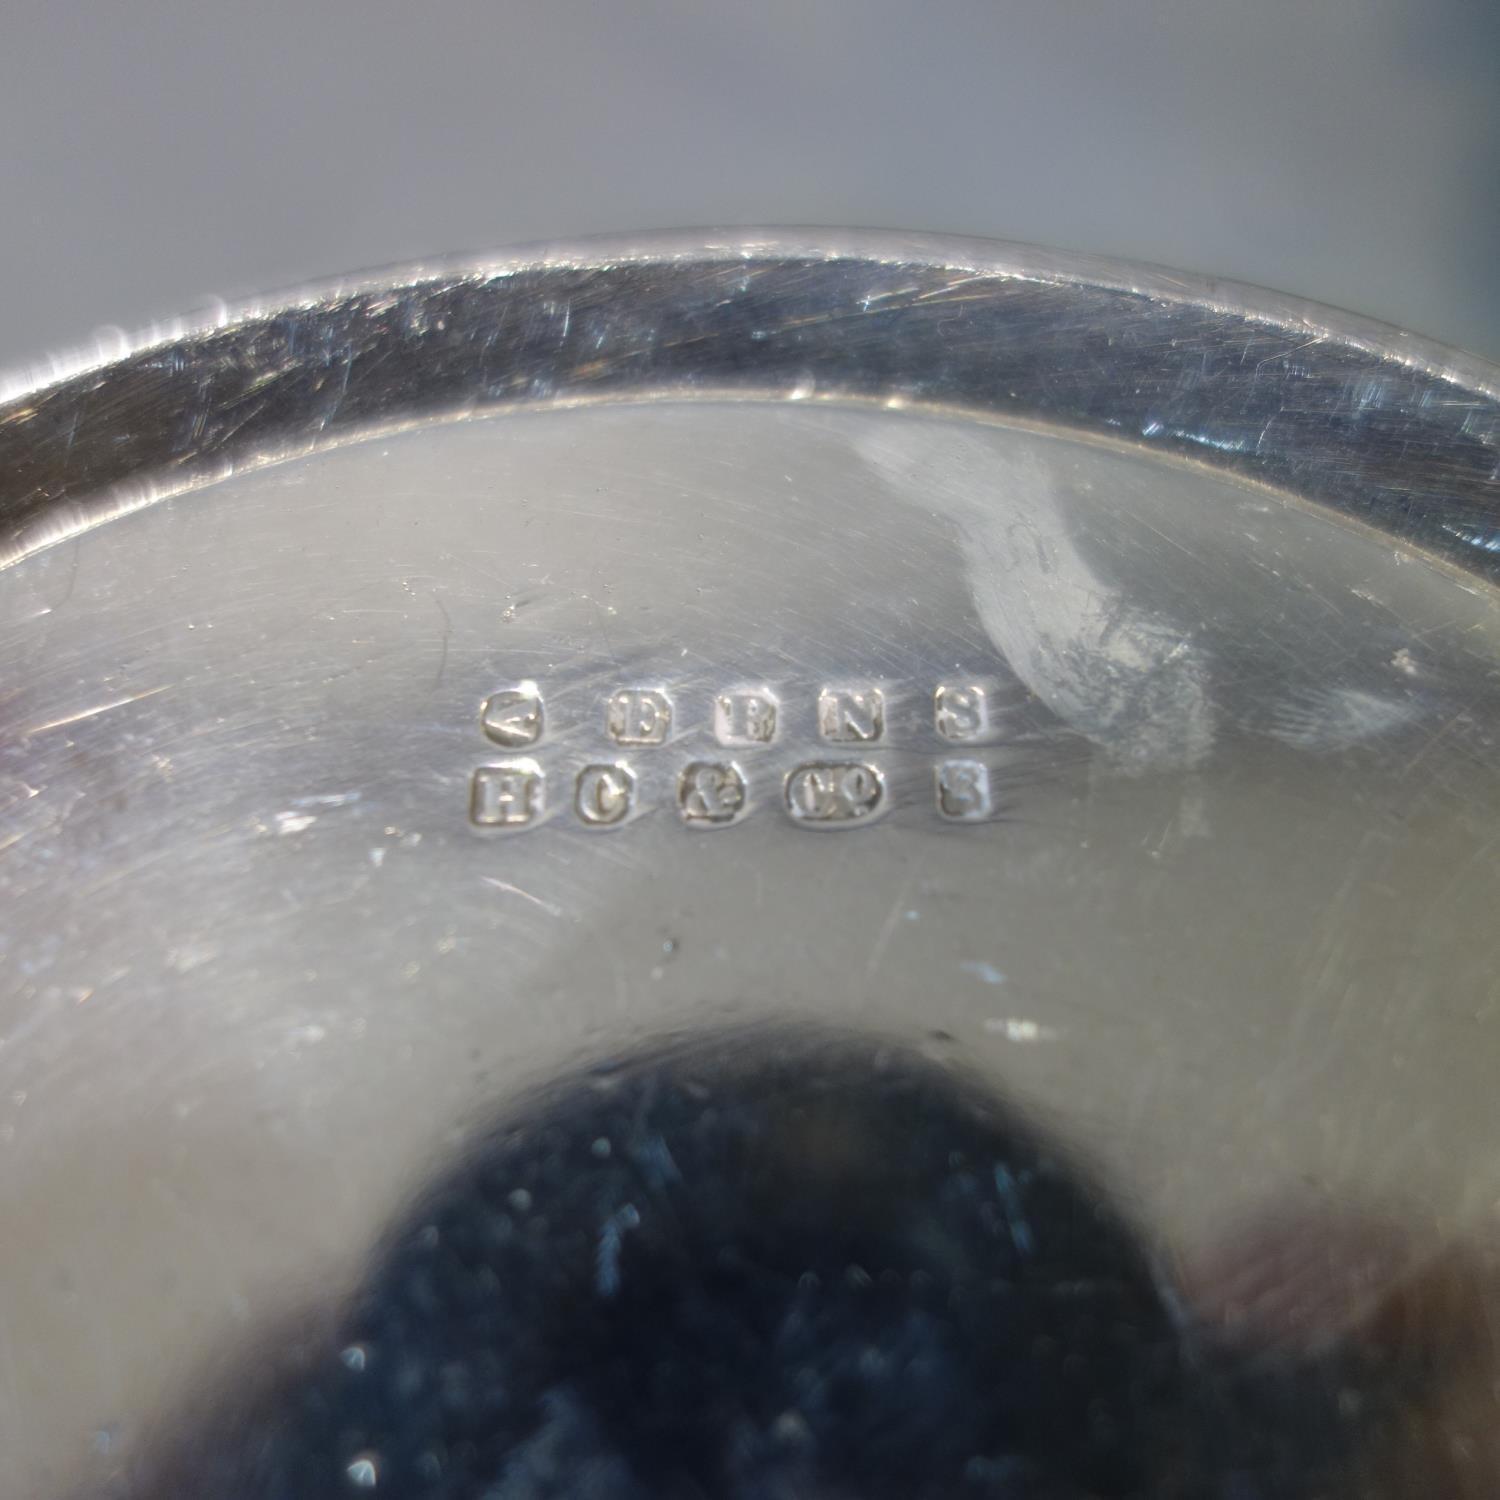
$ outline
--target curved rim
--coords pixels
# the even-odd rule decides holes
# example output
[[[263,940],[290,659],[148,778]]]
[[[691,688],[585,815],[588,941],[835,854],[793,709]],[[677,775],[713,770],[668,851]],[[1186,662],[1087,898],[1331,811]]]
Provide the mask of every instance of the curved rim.
[[[795,231],[661,236],[521,250],[505,257],[419,265],[333,283],[154,330],[105,356],[96,350],[22,377],[0,392],[0,567],[125,512],[238,472],[394,428],[507,410],[661,398],[807,400],[919,407],[1091,434],[1202,463],[1307,498],[1489,580],[1500,576],[1500,367],[1377,323],[1241,285],[1010,244],[927,236]]]

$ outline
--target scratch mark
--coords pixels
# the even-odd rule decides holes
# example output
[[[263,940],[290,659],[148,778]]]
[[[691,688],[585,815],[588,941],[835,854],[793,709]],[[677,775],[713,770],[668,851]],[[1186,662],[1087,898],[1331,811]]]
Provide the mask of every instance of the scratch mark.
[[[441,641],[441,653],[437,671],[433,685],[434,690],[443,683],[448,663],[450,644],[453,628],[450,614],[440,595],[435,590],[432,597],[444,620],[444,629]]]
[[[872,946],[867,963],[867,977],[873,979],[898,922],[907,908],[909,894],[924,865],[924,861],[919,860],[908,873],[894,896],[891,906]]]
[[[61,610],[69,604],[75,593],[80,564],[82,537],[78,536],[73,540],[71,565],[67,584],[63,596],[47,611]],[[73,430],[69,431],[69,446],[71,446]],[[76,417],[73,427],[76,428]]]
[[[79,723],[119,708],[145,700],[168,690],[170,685],[164,685],[141,693],[114,700],[23,730],[21,737],[25,739],[45,732]]]
[[[564,913],[561,907],[545,900],[517,886],[494,877],[482,876],[484,883],[507,894],[514,895],[536,906],[554,917],[561,917]]]
[[[1460,723],[1464,721],[1472,706],[1473,699],[1465,703],[1434,732],[1424,742],[1416,754],[1408,763],[1401,774],[1405,777],[1410,775],[1428,754]]]

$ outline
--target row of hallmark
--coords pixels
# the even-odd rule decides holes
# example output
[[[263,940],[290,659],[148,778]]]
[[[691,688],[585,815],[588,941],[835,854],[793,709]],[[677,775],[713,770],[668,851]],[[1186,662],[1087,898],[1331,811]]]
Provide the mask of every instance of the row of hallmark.
[[[885,693],[877,686],[822,688],[817,697],[816,720],[819,737],[829,743],[873,745],[885,740],[887,724]],[[672,697],[663,688],[623,688],[610,695],[604,713],[606,731],[615,743],[634,748],[666,744],[676,715]],[[715,739],[724,746],[754,747],[772,744],[777,737],[783,712],[776,696],[766,688],[721,692],[713,698],[712,721]],[[510,749],[530,747],[542,741],[547,714],[540,687],[529,681],[493,693],[483,704],[479,722],[489,740]],[[932,694],[932,723],[940,737],[954,743],[979,743],[990,737],[992,726],[990,694],[981,683],[941,683]]]
[[[874,822],[890,805],[886,781],[878,766],[862,761],[814,761],[797,766],[783,777],[779,803],[796,824],[814,828],[849,828]],[[539,824],[549,811],[548,773],[535,762],[525,759],[478,767],[470,784],[470,822],[484,830],[517,831]],[[746,771],[733,762],[694,761],[682,767],[676,779],[675,805],[682,822],[690,827],[713,828],[736,824],[752,807]],[[619,762],[585,765],[573,780],[569,802],[582,825],[598,829],[622,826],[641,810],[636,776],[628,765]],[[973,823],[991,818],[994,808],[989,767],[975,760],[946,759],[934,765],[934,805],[939,815],[950,822]]]

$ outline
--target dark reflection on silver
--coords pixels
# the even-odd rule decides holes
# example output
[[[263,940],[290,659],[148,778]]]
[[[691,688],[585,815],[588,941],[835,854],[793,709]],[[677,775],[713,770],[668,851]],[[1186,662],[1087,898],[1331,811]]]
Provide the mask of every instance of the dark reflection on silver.
[[[451,1500],[736,1500],[1135,1497],[1230,1500],[1397,1494],[1388,1473],[1420,1439],[1390,1428],[1449,1381],[1461,1359],[1418,1320],[1397,1347],[1382,1347],[1380,1299],[1350,1315],[1288,1239],[1255,1258],[1254,1282],[1226,1267],[1200,1274],[1195,1308],[1088,1174],[973,1078],[883,1042],[775,1031],[679,1042],[553,1082],[430,1182],[385,1243],[347,1311],[312,1310],[235,1362],[212,1395],[186,1401],[126,1488],[143,1500],[311,1500],[348,1491]],[[1366,1236],[1343,1247],[1323,1229],[1327,1265]],[[1233,1302],[1237,1323],[1217,1327],[1211,1314]]]

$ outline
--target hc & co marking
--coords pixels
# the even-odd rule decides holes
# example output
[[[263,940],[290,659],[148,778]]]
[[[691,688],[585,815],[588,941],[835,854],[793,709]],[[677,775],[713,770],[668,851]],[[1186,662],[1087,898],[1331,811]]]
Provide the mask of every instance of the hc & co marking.
[[[540,817],[544,809],[545,775],[533,760],[520,760],[515,762],[480,767],[474,772],[471,784],[470,813],[472,822],[481,828],[518,829],[529,826]]]
[[[795,768],[786,778],[784,794],[787,811],[795,821],[811,826],[838,828],[870,821],[881,809],[884,798],[884,783],[878,768],[865,763],[811,763]]]
[[[695,762],[688,765],[680,774],[678,784],[678,801],[681,817],[689,826],[721,825],[733,822],[743,813],[746,801],[746,784],[740,769],[732,763]]]
[[[632,810],[636,786],[635,777],[628,767],[618,763],[588,765],[578,775],[575,792],[575,808],[580,819],[591,827],[612,827],[624,821]]]

